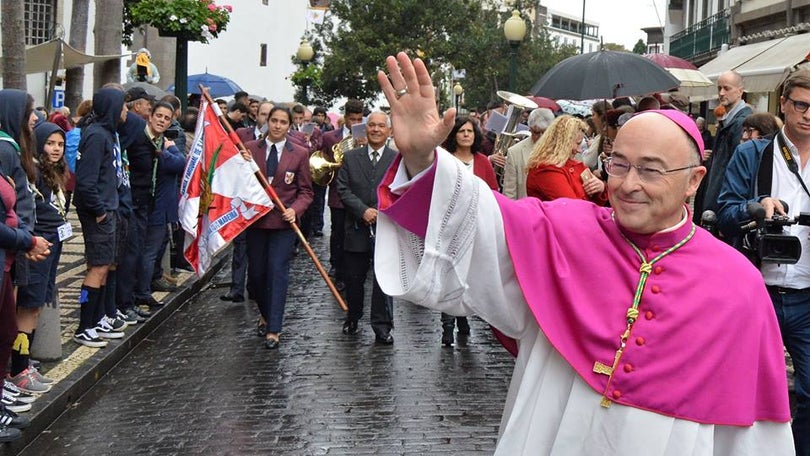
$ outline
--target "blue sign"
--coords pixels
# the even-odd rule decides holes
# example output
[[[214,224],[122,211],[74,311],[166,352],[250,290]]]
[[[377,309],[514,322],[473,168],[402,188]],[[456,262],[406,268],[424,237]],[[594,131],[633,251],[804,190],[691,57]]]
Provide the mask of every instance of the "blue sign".
[[[55,108],[60,108],[64,106],[65,96],[65,92],[63,89],[55,88],[54,91],[52,101],[52,108],[57,109]]]

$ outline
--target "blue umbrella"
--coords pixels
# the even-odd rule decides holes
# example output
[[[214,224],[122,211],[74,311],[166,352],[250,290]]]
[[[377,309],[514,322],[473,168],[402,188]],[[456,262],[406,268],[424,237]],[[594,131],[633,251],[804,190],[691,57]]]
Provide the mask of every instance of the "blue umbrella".
[[[188,92],[192,94],[201,94],[199,86],[200,84],[209,89],[210,96],[214,98],[233,95],[237,92],[242,90],[240,86],[230,79],[223,76],[207,73],[188,75],[187,82]],[[166,89],[170,92],[174,92],[174,83]]]

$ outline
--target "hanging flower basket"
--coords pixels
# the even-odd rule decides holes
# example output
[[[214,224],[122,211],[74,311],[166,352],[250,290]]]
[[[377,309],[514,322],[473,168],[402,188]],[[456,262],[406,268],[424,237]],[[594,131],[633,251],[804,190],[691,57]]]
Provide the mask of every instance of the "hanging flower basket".
[[[216,5],[213,0],[140,0],[131,7],[131,19],[134,26],[150,25],[156,28],[161,36],[184,38],[189,41],[197,41],[206,43],[218,36],[219,33],[225,30],[229,22],[232,9],[231,5]]]

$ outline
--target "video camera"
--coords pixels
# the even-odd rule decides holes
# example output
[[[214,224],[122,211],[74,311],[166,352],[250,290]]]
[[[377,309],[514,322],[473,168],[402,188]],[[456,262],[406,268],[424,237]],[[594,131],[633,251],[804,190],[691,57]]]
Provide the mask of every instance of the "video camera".
[[[796,218],[775,214],[771,219],[765,219],[765,210],[761,203],[748,203],[746,210],[753,219],[740,227],[744,234],[742,245],[743,252],[756,264],[765,263],[796,264],[801,257],[802,247],[799,238],[785,233],[785,227],[796,224],[810,227],[810,213],[803,212]],[[788,212],[788,205],[782,201],[785,212]]]

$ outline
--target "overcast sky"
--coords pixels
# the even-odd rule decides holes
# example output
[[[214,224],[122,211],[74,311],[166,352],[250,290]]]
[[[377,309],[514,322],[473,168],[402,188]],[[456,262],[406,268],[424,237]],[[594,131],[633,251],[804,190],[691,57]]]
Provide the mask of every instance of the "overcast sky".
[[[611,42],[624,45],[630,51],[639,39],[646,41],[646,34],[639,29],[654,26],[663,25],[666,19],[665,14],[666,0],[585,0],[585,12],[586,22],[598,22],[600,29],[600,33],[606,43]],[[540,0],[543,6],[578,17],[582,16],[582,0]]]

